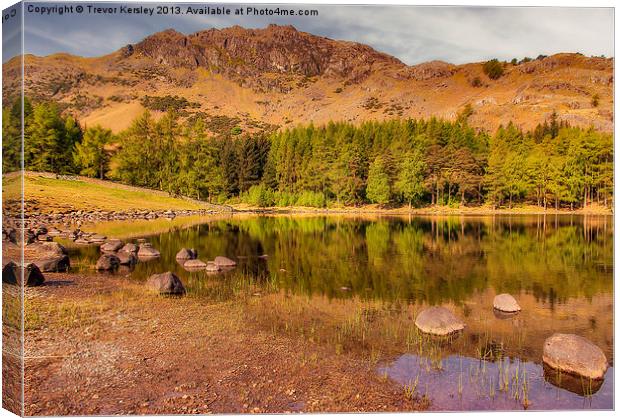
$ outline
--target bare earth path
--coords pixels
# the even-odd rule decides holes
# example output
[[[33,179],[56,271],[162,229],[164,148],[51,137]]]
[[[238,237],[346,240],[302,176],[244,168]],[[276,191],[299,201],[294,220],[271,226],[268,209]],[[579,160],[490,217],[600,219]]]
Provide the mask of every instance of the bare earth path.
[[[150,294],[141,285],[121,276],[58,274],[46,274],[47,282],[43,287],[26,289],[25,415],[160,414],[313,411],[375,411],[416,410],[424,408],[425,401],[407,399],[395,384],[381,379],[367,361],[350,354],[336,354],[326,347],[257,329],[237,302],[213,303],[193,297],[165,298]]]

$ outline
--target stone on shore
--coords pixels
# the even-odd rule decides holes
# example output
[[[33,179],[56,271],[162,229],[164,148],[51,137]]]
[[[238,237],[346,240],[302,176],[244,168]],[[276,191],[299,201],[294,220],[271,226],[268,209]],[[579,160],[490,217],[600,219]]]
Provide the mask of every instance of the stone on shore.
[[[181,295],[185,293],[185,289],[180,279],[174,273],[170,272],[166,272],[164,273],[151,275],[148,279],[146,284],[148,288],[160,294],[171,295]]]
[[[607,359],[601,349],[588,340],[580,336],[572,334],[564,334],[556,333],[545,340],[543,351],[543,362],[553,369],[593,379],[602,379],[608,367]]]
[[[13,261],[9,261],[8,263],[3,266],[2,273],[2,282],[9,284],[17,284],[18,268],[17,264]]]
[[[50,257],[39,259],[33,261],[42,272],[66,272],[70,267],[70,258],[66,255],[59,255],[53,256]]]
[[[233,267],[237,265],[238,264],[234,261],[226,257],[222,256],[216,256],[214,262],[215,264],[220,267]]]
[[[502,294],[496,295],[493,301],[493,308],[503,312],[513,313],[521,310],[520,306],[516,300],[511,294]]]
[[[197,252],[193,249],[182,248],[176,255],[176,259],[179,260],[191,260],[197,258]]]
[[[26,286],[38,286],[42,285],[45,281],[44,276],[41,271],[36,264],[32,263],[28,263],[24,265],[24,281]]]
[[[115,252],[119,250],[123,247],[123,242],[120,240],[109,240],[109,241],[105,243],[100,246],[100,250],[103,252]]]
[[[444,336],[463,330],[466,325],[450,311],[447,308],[435,306],[424,310],[416,317],[415,324],[422,332],[435,335]]]
[[[96,270],[101,271],[113,271],[117,270],[120,264],[120,260],[116,255],[112,254],[102,254],[96,264]]]
[[[202,261],[203,260],[195,259],[191,259],[186,261],[183,265],[184,268],[188,270],[201,270],[206,269],[207,265],[208,264]]]

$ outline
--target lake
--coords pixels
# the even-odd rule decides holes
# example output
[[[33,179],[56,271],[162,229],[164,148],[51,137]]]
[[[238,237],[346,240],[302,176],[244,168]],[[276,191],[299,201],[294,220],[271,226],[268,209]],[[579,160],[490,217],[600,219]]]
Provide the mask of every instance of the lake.
[[[406,396],[427,396],[435,410],[588,409],[613,409],[613,219],[609,216],[553,215],[450,217],[400,217],[291,215],[287,216],[234,215],[226,217],[104,223],[83,228],[127,241],[145,237],[161,253],[161,257],[118,272],[129,280],[144,281],[150,274],[173,270],[187,287],[187,297],[203,298],[212,303],[235,302],[258,327],[331,346],[338,353],[354,353],[383,379],[390,379],[401,385]],[[556,332],[573,333],[589,339],[603,350],[611,366],[603,381],[588,381],[545,369],[541,360],[544,340]],[[435,304],[449,308],[467,324],[464,332],[446,339],[435,339],[420,333],[413,324],[418,311]],[[194,248],[203,262],[223,255],[238,261],[237,268],[217,274],[185,271],[174,255],[183,247]],[[91,271],[100,253],[95,246],[69,246],[73,271]],[[499,315],[492,310],[492,299],[499,293],[512,293],[523,309],[516,316]]]

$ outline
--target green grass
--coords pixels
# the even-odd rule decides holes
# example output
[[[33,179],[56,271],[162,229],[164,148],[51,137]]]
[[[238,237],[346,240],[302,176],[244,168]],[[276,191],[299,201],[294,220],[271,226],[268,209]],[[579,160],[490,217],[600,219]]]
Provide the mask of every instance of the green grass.
[[[80,178],[74,180],[58,179],[51,177],[28,173],[26,173],[24,188],[26,201],[35,205],[38,212],[58,212],[72,210],[127,211],[136,210],[194,210],[207,207],[209,205],[168,196],[164,193],[145,189],[132,188],[118,183]],[[3,189],[11,195],[19,195],[19,176],[4,176],[3,181]]]

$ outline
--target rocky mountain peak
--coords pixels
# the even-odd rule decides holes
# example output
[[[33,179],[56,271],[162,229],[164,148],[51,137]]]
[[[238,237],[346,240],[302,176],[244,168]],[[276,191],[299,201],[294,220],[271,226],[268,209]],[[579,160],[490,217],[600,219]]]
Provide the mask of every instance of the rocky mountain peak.
[[[395,58],[377,51],[368,46],[359,43],[338,41],[299,31],[293,26],[281,26],[272,24],[262,29],[248,29],[237,26],[221,29],[208,29],[187,36],[171,29],[154,34],[133,46],[133,54],[127,54],[128,48],[123,49],[125,57],[131,55],[153,59],[157,64],[192,69],[202,67],[211,71],[230,75],[249,76],[257,76],[265,73],[288,74],[310,77],[317,76],[340,77],[350,82],[357,82],[365,78],[376,68],[387,66],[405,68],[404,64]]]

